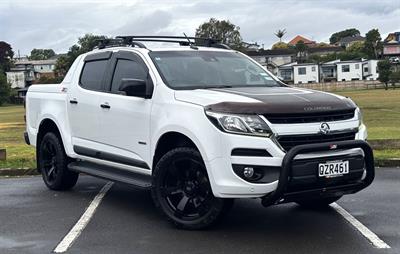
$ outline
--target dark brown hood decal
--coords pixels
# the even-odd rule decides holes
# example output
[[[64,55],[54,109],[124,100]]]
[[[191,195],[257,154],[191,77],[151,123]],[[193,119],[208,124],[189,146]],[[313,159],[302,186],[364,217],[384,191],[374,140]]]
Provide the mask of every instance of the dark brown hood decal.
[[[297,89],[286,87],[280,87],[262,88],[251,87],[247,88],[214,89],[216,91],[227,93],[231,93],[251,98],[260,101],[258,102],[223,102],[206,106],[206,109],[216,112],[242,114],[292,114],[303,113],[328,112],[355,109],[356,105],[349,99],[342,99],[334,95],[322,92]]]

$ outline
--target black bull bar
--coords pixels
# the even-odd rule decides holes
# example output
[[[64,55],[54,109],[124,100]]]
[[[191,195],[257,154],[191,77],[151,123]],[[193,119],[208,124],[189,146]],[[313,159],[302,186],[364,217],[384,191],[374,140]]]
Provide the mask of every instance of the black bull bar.
[[[294,147],[287,152],[283,159],[278,184],[276,190],[262,198],[262,204],[265,206],[269,206],[277,203],[284,202],[285,199],[291,199],[321,196],[331,196],[338,193],[345,194],[355,193],[365,188],[371,184],[375,176],[374,161],[372,149],[367,142],[360,140],[352,140],[350,141],[342,141],[313,144],[299,145]],[[349,149],[353,148],[361,148],[364,153],[364,157],[366,174],[364,178],[356,183],[334,186],[329,186],[321,188],[314,188],[296,193],[287,193],[286,190],[290,180],[293,162],[296,155],[305,153],[327,151]]]

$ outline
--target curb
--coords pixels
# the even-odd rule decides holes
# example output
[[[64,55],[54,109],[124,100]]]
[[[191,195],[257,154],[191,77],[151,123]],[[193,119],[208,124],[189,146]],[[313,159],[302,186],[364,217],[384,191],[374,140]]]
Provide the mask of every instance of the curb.
[[[375,160],[375,166],[378,167],[400,167],[400,158],[392,158],[394,159],[379,160]]]
[[[16,169],[7,168],[3,169],[0,169],[0,177],[5,177],[24,176],[32,176],[41,174],[35,169],[29,168],[18,168]]]

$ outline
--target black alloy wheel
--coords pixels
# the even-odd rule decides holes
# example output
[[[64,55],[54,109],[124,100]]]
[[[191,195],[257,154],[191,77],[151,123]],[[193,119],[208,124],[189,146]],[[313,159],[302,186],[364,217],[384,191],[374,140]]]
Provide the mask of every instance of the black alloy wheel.
[[[79,174],[75,172],[68,170],[67,165],[70,160],[65,153],[63,145],[60,137],[56,133],[49,132],[44,135],[39,144],[37,148],[37,166],[39,170],[42,174],[43,180],[48,188],[52,190],[66,190],[72,188],[76,183],[78,179]]]
[[[58,172],[57,165],[57,156],[55,144],[49,139],[46,139],[42,144],[42,150],[41,155],[42,167],[41,169],[46,182],[50,183],[48,184],[52,184],[56,181]]]
[[[207,227],[217,222],[220,217],[227,212],[232,205],[232,199],[223,199],[217,198],[213,195],[205,166],[198,151],[192,148],[176,148],[163,156],[157,165],[154,173],[153,196],[156,204],[175,225],[181,228],[190,229],[199,229]]]

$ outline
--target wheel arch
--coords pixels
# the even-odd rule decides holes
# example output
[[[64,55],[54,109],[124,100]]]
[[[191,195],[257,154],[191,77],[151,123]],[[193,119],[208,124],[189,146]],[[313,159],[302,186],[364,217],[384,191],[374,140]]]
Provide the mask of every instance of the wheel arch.
[[[59,127],[56,122],[52,119],[48,118],[43,118],[38,126],[37,138],[36,139],[37,148],[39,148],[41,140],[46,133],[51,132],[55,133],[61,140],[65,150],[65,143]]]
[[[162,156],[169,151],[175,148],[182,147],[190,147],[194,148],[200,152],[200,154],[201,154],[200,150],[193,140],[186,135],[180,132],[174,131],[169,131],[162,134],[157,141],[153,154],[152,161],[153,168],[154,167]]]

